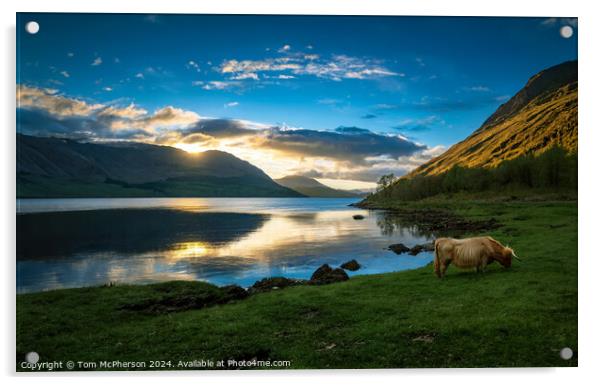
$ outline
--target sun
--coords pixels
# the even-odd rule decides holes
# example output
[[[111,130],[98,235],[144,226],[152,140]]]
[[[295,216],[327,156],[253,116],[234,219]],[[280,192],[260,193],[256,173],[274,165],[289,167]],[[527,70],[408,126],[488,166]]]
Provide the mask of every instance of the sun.
[[[203,147],[197,143],[178,143],[171,145],[174,147],[182,150],[189,153],[193,154],[197,154],[206,151],[206,148]]]

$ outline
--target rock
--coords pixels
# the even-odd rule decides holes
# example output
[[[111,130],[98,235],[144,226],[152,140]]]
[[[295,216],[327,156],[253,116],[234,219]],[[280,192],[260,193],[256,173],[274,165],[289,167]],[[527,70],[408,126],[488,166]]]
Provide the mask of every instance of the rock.
[[[358,215],[353,215],[353,219],[356,220],[361,220],[365,218],[363,215],[362,215],[356,214]]]
[[[434,241],[429,242],[422,244],[424,252],[425,251],[434,251]]]
[[[255,282],[249,289],[249,293],[253,294],[254,293],[264,292],[271,291],[275,289],[283,288],[293,286],[305,284],[306,282],[305,280],[293,279],[282,277],[271,277],[269,278],[265,278]]]
[[[430,243],[418,244],[411,248],[408,254],[414,256],[422,252],[429,251],[434,251],[434,242],[428,242]]]
[[[415,246],[411,248],[408,252],[409,255],[415,256],[423,251],[422,245],[415,245]]]
[[[390,250],[397,254],[397,255],[410,251],[410,248],[409,248],[402,243],[398,243],[400,244],[393,244],[388,246],[388,250]]]
[[[356,271],[360,269],[360,264],[354,259],[351,260],[342,264],[340,267],[344,269],[352,271]]]
[[[223,292],[225,297],[225,301],[228,302],[232,300],[239,300],[244,299],[249,296],[249,293],[243,288],[237,285],[226,285],[228,286],[221,287],[222,293]]]
[[[344,270],[340,268],[333,269],[327,264],[325,264],[320,267],[312,274],[309,284],[316,285],[320,285],[327,284],[344,281],[348,280],[349,278],[347,274]]]

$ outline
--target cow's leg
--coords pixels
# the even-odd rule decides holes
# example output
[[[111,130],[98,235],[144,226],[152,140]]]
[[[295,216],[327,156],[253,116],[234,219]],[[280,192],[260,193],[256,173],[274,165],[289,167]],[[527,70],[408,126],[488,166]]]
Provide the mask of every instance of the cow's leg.
[[[441,268],[441,277],[442,279],[445,275],[447,269],[451,262],[451,260],[447,260],[443,262]]]

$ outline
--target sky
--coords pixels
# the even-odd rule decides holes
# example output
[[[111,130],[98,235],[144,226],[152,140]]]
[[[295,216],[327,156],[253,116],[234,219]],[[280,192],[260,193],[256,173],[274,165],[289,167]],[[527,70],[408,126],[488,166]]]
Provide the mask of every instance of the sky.
[[[380,175],[392,173],[399,177],[461,140],[478,128],[495,109],[518,91],[532,75],[548,67],[577,58],[577,19],[564,17],[518,18],[472,17],[275,16],[18,13],[17,18],[17,131],[28,135],[64,137],[93,142],[134,141],[174,146],[193,154],[210,149],[226,151],[257,166],[275,179],[288,175],[307,175],[334,187],[348,189],[371,188]],[[26,23],[36,21],[40,30],[34,34],[26,33]],[[572,36],[561,36],[561,27],[571,27]]]

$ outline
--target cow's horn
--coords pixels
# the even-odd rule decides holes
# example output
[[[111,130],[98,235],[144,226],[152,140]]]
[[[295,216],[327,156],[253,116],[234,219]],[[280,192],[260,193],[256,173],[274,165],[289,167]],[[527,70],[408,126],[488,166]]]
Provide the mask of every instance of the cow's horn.
[[[512,256],[518,260],[519,261],[523,261],[514,253],[516,252],[512,251]]]

